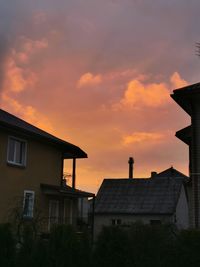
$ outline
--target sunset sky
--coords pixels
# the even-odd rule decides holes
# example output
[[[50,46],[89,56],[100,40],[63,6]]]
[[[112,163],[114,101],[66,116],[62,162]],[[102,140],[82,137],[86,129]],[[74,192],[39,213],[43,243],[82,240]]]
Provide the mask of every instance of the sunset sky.
[[[173,136],[176,131],[190,124],[190,119],[170,97],[171,90],[200,81],[200,59],[195,54],[195,42],[200,41],[200,0],[194,0],[42,0],[20,0],[10,1],[0,0],[0,107],[13,114],[55,135],[80,147],[88,154],[88,159],[82,159],[77,161],[77,186],[81,189],[95,192],[105,177],[128,177],[128,159],[130,155],[135,158],[134,177],[149,177],[151,171],[161,171],[173,165],[177,169],[187,174],[188,170],[188,153],[186,145]],[[66,165],[66,171],[70,171],[67,167],[72,163]]]

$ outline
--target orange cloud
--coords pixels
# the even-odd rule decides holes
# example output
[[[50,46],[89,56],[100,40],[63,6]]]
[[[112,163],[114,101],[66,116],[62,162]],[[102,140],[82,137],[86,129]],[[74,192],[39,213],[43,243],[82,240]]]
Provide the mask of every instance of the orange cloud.
[[[132,144],[137,143],[152,142],[156,142],[160,141],[164,139],[165,135],[161,133],[144,132],[135,132],[135,133],[123,137],[123,143],[124,145],[128,145]]]
[[[102,76],[98,74],[99,75],[93,75],[93,74],[89,72],[84,74],[80,77],[80,78],[77,84],[78,89],[79,88],[87,86],[94,86],[100,84],[102,81]]]
[[[158,83],[145,84],[136,79],[131,81],[130,81],[122,99],[120,102],[120,106],[125,107],[134,108],[143,107],[141,106],[154,107],[158,107],[168,103],[169,101],[169,91],[167,87],[164,83],[162,83],[156,84]]]
[[[26,106],[21,104],[16,100],[14,98],[10,97],[5,93],[2,94],[3,105],[2,103],[2,108],[9,111],[10,112],[32,124],[40,128],[52,133],[54,132],[54,130],[50,121],[47,117],[36,110],[33,106],[29,105]]]
[[[170,80],[172,84],[173,88],[174,87],[173,89],[178,88],[180,88],[188,85],[187,81],[186,81],[180,77],[179,73],[175,72],[174,73],[171,77]]]
[[[9,91],[17,93],[19,93],[26,89],[34,86],[37,80],[36,75],[32,72],[29,70],[28,70],[18,67],[16,63],[12,57],[10,57],[9,59],[8,57],[5,67],[5,74],[4,83],[3,87],[5,91]]]

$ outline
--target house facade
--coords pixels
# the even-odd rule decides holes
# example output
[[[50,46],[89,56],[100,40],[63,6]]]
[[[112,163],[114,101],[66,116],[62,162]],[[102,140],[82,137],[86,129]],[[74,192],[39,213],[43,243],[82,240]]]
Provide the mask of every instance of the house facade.
[[[78,216],[78,201],[83,198],[94,197],[94,194],[78,190],[75,185],[76,181],[76,159],[87,158],[87,154],[78,147],[62,140],[0,109],[0,222],[8,222],[12,216],[18,217],[22,220],[38,220],[43,231],[48,231],[52,225],[59,223],[68,223],[77,226]],[[73,169],[72,178],[72,185],[68,186],[63,178],[63,168],[65,160],[71,160]]]
[[[180,229],[184,229],[189,227],[189,215],[186,185],[188,182],[188,177],[173,168],[170,168],[160,173],[152,172],[152,176],[149,178],[104,179],[104,180],[97,194],[95,205],[94,228],[94,234],[96,238],[103,226],[116,225],[123,227],[128,227],[132,224],[139,221],[145,224],[175,224]]]

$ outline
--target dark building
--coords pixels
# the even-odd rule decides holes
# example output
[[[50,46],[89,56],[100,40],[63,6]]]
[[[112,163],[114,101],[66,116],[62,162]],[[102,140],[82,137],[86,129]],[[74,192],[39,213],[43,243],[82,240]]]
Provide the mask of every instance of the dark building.
[[[191,118],[191,125],[178,131],[176,135],[178,138],[189,146],[189,174],[191,181],[191,192],[189,195],[190,219],[190,224],[192,227],[199,228],[200,226],[200,82],[195,84],[191,85],[178,89],[174,90],[171,96],[178,104]]]
[[[188,228],[189,224],[188,205],[186,187],[189,178],[172,167],[160,173],[152,172],[151,178],[142,178],[106,179],[105,178],[97,194],[95,208],[95,219],[94,228],[95,236],[97,236],[103,226],[114,225],[119,225],[122,227],[127,227],[136,221],[140,221],[146,224],[174,223],[179,229]]]

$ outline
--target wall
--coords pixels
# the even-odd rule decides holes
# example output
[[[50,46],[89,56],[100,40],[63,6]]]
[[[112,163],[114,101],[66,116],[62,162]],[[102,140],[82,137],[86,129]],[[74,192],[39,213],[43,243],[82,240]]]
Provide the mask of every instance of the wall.
[[[179,199],[177,204],[176,211],[176,224],[179,229],[187,229],[189,226],[189,212],[188,203],[185,192],[184,186],[182,186]]]
[[[103,226],[111,226],[112,224],[112,219],[121,219],[122,225],[127,226],[128,226],[135,222],[139,221],[145,224],[149,224],[150,222],[150,220],[159,220],[163,223],[173,223],[174,221],[174,216],[170,215],[95,215],[94,222],[94,238],[96,239]]]
[[[192,206],[192,216],[193,214],[192,226],[195,227],[200,228],[200,176],[200,163],[199,165],[200,159],[200,107],[199,103],[200,99],[197,97],[194,98],[191,104],[192,113],[191,117],[192,125],[192,129],[191,150],[191,158],[190,156],[191,162],[191,173],[190,173],[192,180]]]
[[[17,206],[21,206],[24,192],[24,190],[31,190],[35,191],[35,195],[36,199],[35,207],[38,206],[38,208],[46,212],[45,216],[48,216],[48,200],[45,196],[41,194],[40,187],[40,183],[44,183],[56,185],[60,185],[61,173],[62,167],[61,152],[55,147],[50,144],[44,144],[38,141],[23,136],[19,134],[15,134],[11,132],[1,130],[0,133],[0,222],[7,221],[9,214],[12,213],[13,208]],[[10,135],[15,136],[27,140],[27,160],[26,167],[22,168],[14,166],[9,166],[7,163],[7,152],[8,136]]]

